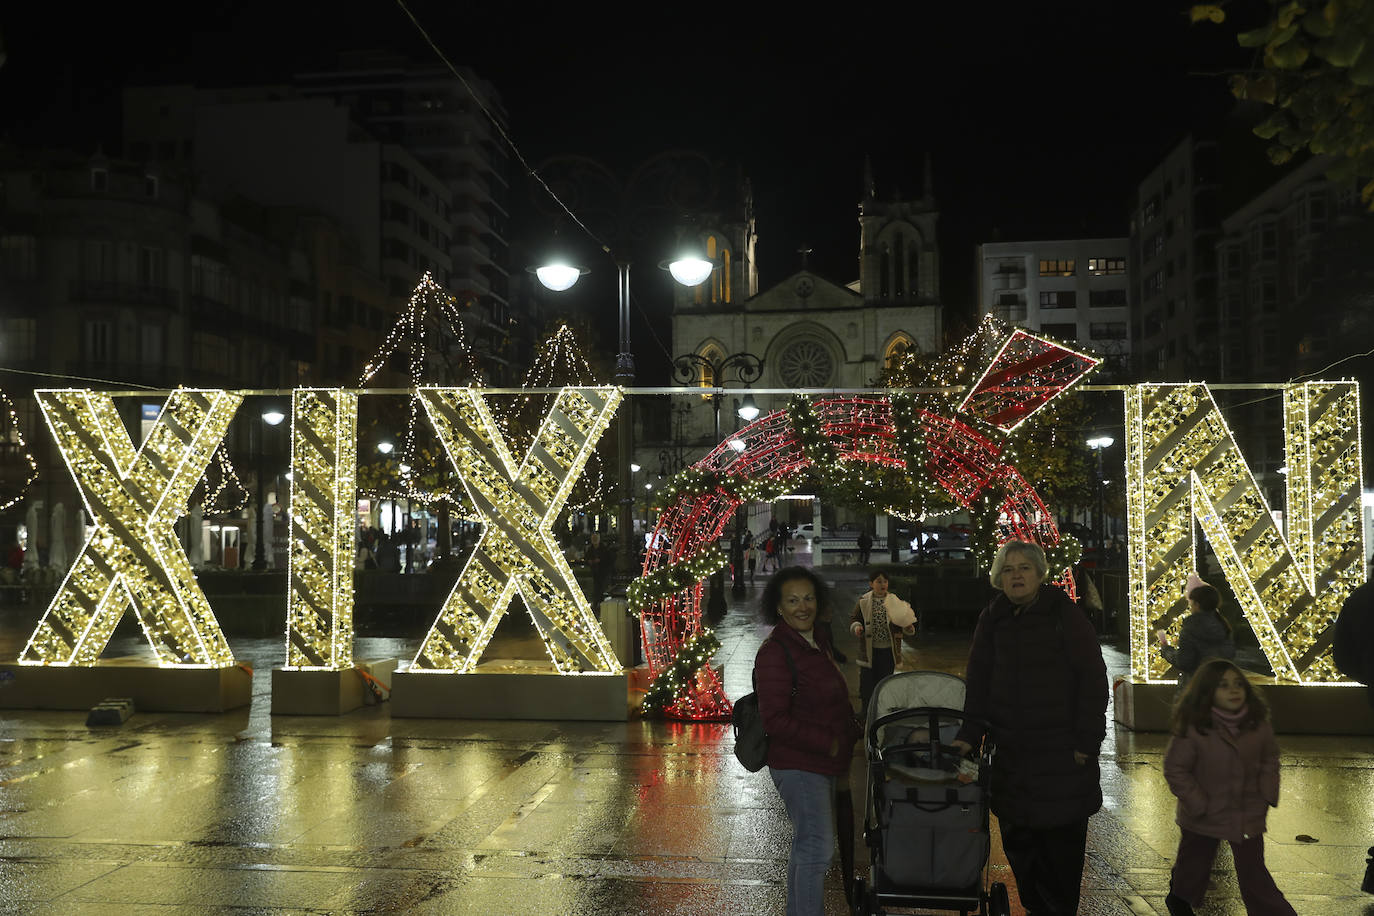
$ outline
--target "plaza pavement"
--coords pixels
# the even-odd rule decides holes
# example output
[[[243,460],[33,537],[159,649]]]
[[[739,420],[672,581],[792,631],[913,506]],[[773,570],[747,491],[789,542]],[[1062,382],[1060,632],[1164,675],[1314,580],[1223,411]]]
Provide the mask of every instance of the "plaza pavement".
[[[561,723],[394,719],[385,704],[325,718],[269,716],[270,669],[284,658],[281,640],[231,639],[236,656],[256,666],[252,707],[217,715],[138,713],[121,727],[87,728],[82,713],[0,710],[0,914],[401,913],[454,914],[781,914],[789,826],[766,772],[748,774],[733,760],[728,725],[635,720],[625,723]],[[1268,861],[1280,886],[1302,916],[1374,916],[1374,897],[1359,892],[1367,846],[1374,842],[1374,738],[1282,737],[1282,804],[1269,816]],[[1177,832],[1161,768],[1166,737],[1110,727],[1102,757],[1106,806],[1091,822],[1082,914],[1161,914]],[[729,696],[747,693],[753,654],[765,631],[753,618],[754,588],[717,625]],[[916,650],[922,667],[961,673],[968,633],[931,633]],[[0,659],[15,659],[37,618],[33,609],[0,608]],[[1244,914],[1227,853],[1221,854],[1205,914]],[[357,657],[413,656],[418,638],[363,638]],[[844,606],[867,586],[858,574],[826,569]],[[829,912],[846,913],[837,870],[831,871]],[[992,878],[1012,883],[993,832]],[[106,655],[139,653],[138,639],[119,636]],[[1105,647],[1111,673],[1125,671],[1125,653]],[[860,793],[865,769],[856,753],[851,780]]]

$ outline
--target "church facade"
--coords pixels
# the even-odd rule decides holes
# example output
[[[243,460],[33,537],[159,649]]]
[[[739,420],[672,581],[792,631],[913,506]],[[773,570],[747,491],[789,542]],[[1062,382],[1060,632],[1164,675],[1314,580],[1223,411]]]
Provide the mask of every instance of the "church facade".
[[[842,284],[804,267],[780,282],[760,291],[752,259],[756,238],[752,207],[746,196],[742,212],[729,222],[719,219],[701,232],[708,253],[719,265],[712,279],[698,288],[677,290],[672,323],[673,353],[697,355],[692,383],[707,387],[742,388],[747,380],[753,389],[775,390],[864,388],[878,384],[884,368],[904,351],[935,352],[942,346],[942,322],[936,232],[938,212],[931,194],[928,167],[924,195],[915,199],[879,199],[870,171],[859,217],[859,278]],[[689,463],[714,445],[714,405],[706,401],[687,410],[676,404],[674,440],[686,440]],[[734,414],[741,395],[729,395],[721,405],[721,437],[744,424]],[[763,363],[760,376],[752,380],[739,374],[734,354],[751,354]],[[754,398],[763,411],[785,407],[788,393],[760,394]],[[722,366],[718,379],[706,363]]]

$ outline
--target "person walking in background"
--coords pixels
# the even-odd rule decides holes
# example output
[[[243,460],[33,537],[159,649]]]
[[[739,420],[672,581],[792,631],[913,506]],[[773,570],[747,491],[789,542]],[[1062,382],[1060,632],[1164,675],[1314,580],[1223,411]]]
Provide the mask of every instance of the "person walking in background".
[[[1156,630],[1162,656],[1181,671],[1178,684],[1180,692],[1185,688],[1188,680],[1205,659],[1212,658],[1234,659],[1236,653],[1231,626],[1219,612],[1220,596],[1218,590],[1202,581],[1196,573],[1191,573],[1185,585],[1184,591],[1190,611],[1182,623],[1178,647],[1169,645],[1166,630]]]
[[[760,714],[769,739],[767,766],[783,801],[793,832],[787,867],[787,916],[821,916],[824,911],[824,880],[836,847],[835,798],[839,782],[846,791],[852,748],[863,732],[850,704],[848,684],[833,657],[828,628],[816,625],[830,607],[825,583],[810,569],[794,567],[779,571],[766,585],[760,604],[761,616],[774,627],[757,652],[753,669]]]
[[[982,743],[986,720],[988,736],[995,744],[989,791],[993,813],[997,814],[1003,847],[1026,912],[1042,916],[1072,916],[1078,912],[1089,818],[1103,805],[1098,758],[1105,732],[1109,694],[1106,669],[1095,630],[1065,592],[1044,582],[1049,568],[1042,547],[1033,543],[1011,539],[1000,547],[992,565],[990,582],[1002,591],[980,615],[973,636],[966,673],[965,721],[953,743],[966,753]]]
[[[851,632],[860,641],[856,661],[860,669],[860,694],[862,702],[861,712],[866,715],[868,703],[877,683],[894,672],[900,662],[903,636],[915,636],[916,614],[908,603],[889,592],[890,580],[881,568],[870,570],[870,590],[859,598],[850,614]]]
[[[1230,845],[1242,898],[1249,916],[1295,916],[1295,911],[1278,889],[1264,862],[1263,836],[1268,808],[1279,804],[1279,751],[1270,722],[1267,704],[1236,665],[1226,659],[1211,659],[1201,665],[1174,707],[1171,739],[1165,753],[1164,772],[1171,792],[1178,798],[1176,816],[1181,835],[1166,902],[1170,916],[1191,916],[1204,899],[1218,843],[1225,839]]]
[[[764,543],[764,548],[763,571],[766,573],[770,571],[775,572],[779,570],[778,550],[778,535],[774,532],[771,529]]]
[[[866,528],[861,530],[857,538],[858,558],[859,565],[867,567],[870,561],[873,540]]]

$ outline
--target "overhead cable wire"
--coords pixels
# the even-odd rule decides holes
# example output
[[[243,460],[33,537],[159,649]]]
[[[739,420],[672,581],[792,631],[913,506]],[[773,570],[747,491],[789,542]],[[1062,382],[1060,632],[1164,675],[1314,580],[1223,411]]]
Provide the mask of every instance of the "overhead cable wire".
[[[440,60],[465,88],[478,107],[494,127],[524,169],[568,216],[576,224],[608,254],[612,253],[612,247],[599,237],[559,198],[539,174],[529,163],[506,129],[490,110],[480,95],[436,43],[403,0],[396,0],[397,4]]]

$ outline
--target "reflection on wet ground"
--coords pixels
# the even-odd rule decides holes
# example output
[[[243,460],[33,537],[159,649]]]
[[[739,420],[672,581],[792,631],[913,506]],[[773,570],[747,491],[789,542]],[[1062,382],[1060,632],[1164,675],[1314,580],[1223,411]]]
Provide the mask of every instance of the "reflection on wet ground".
[[[284,641],[275,639],[230,639],[236,655],[256,668],[252,707],[219,715],[138,713],[120,728],[87,729],[82,712],[0,711],[0,913],[182,913],[777,914],[784,910],[783,873],[790,830],[767,773],[747,774],[731,756],[728,725],[665,722],[561,723],[391,719],[384,704],[337,717],[271,717],[270,669],[284,660]],[[1374,898],[1359,893],[1366,848],[1374,839],[1374,738],[1284,737],[1282,804],[1269,818],[1268,860],[1278,882],[1303,916],[1374,914]],[[1083,914],[1160,914],[1177,833],[1161,768],[1165,737],[1111,727],[1103,760],[1106,807],[1091,821]],[[752,616],[753,588],[718,624],[728,694],[747,693],[753,653],[766,631]],[[968,634],[934,633],[914,653],[921,667],[961,673]],[[424,633],[422,627],[399,637],[361,636],[355,656],[412,658]],[[1224,852],[1206,914],[1245,912]],[[0,610],[0,658],[16,658],[35,619]],[[543,650],[514,624],[493,650],[508,658],[539,658]],[[866,588],[857,575],[828,572],[844,605]],[[143,653],[136,631],[118,636],[107,655]],[[837,868],[831,874],[829,912],[846,913]],[[992,879],[1011,881],[994,839]],[[1125,653],[1106,648],[1113,674],[1125,670]],[[864,784],[864,765],[856,754],[850,780],[857,790]]]

